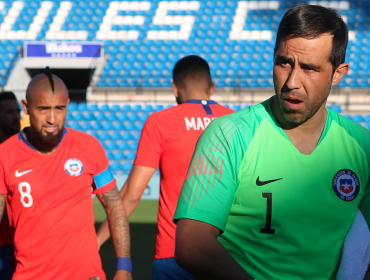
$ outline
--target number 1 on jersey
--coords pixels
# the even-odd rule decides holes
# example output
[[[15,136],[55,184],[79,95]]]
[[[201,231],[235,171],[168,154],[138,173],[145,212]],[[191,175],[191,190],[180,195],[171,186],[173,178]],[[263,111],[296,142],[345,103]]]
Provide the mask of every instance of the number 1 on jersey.
[[[262,193],[263,198],[267,198],[267,205],[266,222],[265,227],[260,229],[260,233],[275,234],[275,229],[271,229],[272,210],[272,193]]]

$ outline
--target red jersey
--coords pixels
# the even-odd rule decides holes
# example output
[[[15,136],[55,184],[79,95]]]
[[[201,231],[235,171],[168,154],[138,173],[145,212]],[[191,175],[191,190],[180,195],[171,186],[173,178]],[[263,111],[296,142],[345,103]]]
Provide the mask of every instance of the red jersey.
[[[102,193],[111,189],[116,185],[116,181],[109,169],[108,162],[105,152],[98,140],[87,134],[69,128],[64,131],[63,138],[53,153],[44,155],[37,152],[24,137],[23,130],[0,146],[0,194],[7,194],[8,202],[7,206],[10,224],[15,229],[14,242],[16,265],[13,280],[34,279],[88,279],[94,277],[106,278],[101,264],[94,225],[92,198],[92,185],[95,193]]]
[[[174,257],[176,225],[172,222],[176,208],[178,199],[198,138],[207,126],[214,118],[228,114],[233,112],[233,110],[220,105],[214,101],[208,100],[190,100],[180,105],[152,114],[146,122],[142,132],[136,158],[134,164],[137,165],[160,169],[160,194],[158,216],[158,226],[155,253],[155,259],[167,258]]]

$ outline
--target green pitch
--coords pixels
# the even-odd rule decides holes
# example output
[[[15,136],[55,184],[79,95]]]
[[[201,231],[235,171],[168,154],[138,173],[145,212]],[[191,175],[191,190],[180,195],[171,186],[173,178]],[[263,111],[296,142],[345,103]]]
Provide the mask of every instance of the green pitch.
[[[156,235],[156,224],[158,205],[158,201],[154,200],[142,200],[129,218],[131,239],[131,256],[133,264],[133,276],[135,280],[147,280],[152,279],[152,265],[154,254],[154,250]],[[116,260],[111,238],[101,247],[100,253],[104,270],[108,280],[112,279],[115,273],[116,267]],[[95,224],[96,229],[99,229],[101,223],[105,220],[106,216],[105,212],[99,200],[95,198],[93,201],[94,208]]]

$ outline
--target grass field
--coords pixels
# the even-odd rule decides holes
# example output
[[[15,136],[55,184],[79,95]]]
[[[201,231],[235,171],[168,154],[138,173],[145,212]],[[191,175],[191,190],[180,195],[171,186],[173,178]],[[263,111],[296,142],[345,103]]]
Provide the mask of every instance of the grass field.
[[[131,256],[133,264],[133,276],[135,280],[148,280],[152,279],[152,265],[154,254],[154,249],[156,237],[156,221],[157,217],[158,201],[154,200],[142,200],[129,218],[131,239]],[[100,253],[104,270],[108,280],[112,279],[115,273],[116,267],[116,259],[111,238],[101,247]],[[99,200],[95,198],[94,201],[95,226],[97,230],[106,217],[105,212]]]

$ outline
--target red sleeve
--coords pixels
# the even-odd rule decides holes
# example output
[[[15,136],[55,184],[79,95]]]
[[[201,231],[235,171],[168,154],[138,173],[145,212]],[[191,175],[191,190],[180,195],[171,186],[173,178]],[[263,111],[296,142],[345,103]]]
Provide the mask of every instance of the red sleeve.
[[[166,124],[159,118],[158,113],[155,113],[148,118],[144,126],[140,139],[136,157],[134,164],[154,168],[158,168],[161,156],[163,151],[164,145],[164,133],[165,129],[162,127]]]
[[[98,141],[94,137],[93,139],[94,143],[93,148],[92,155],[94,155],[93,160],[94,160],[95,168],[93,176],[94,181],[93,190],[93,194],[98,194],[106,192],[112,189],[116,186],[116,180],[113,175],[109,167],[109,163],[104,149]]]
[[[8,194],[8,189],[5,182],[5,174],[3,166],[3,162],[0,162],[0,194]]]

